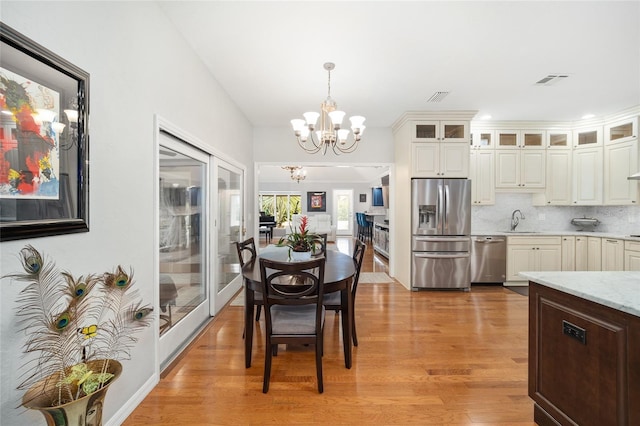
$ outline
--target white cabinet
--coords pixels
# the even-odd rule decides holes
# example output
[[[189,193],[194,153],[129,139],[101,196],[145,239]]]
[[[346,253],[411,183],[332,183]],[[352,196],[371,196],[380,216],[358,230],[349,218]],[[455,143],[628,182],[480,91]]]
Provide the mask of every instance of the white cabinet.
[[[634,180],[629,180],[626,178],[638,171],[638,141],[636,137],[629,139],[625,142],[613,142],[605,143],[604,150],[604,205],[632,205],[637,203],[638,197],[638,181]]]
[[[575,237],[575,271],[586,271],[590,269],[588,264],[589,260],[588,253],[588,237]]]
[[[561,271],[575,271],[576,256],[575,251],[575,237],[571,236],[563,236],[561,243]]]
[[[603,141],[602,132],[602,126],[592,126],[594,127],[579,128],[574,130],[573,139],[573,149],[592,148],[598,146],[602,146]]]
[[[469,143],[470,136],[469,129],[469,121],[463,120],[424,120],[420,121],[414,121],[412,125],[412,142],[462,142]]]
[[[572,132],[568,130],[547,130],[546,135],[546,148],[549,150],[570,150],[572,147]]]
[[[606,124],[604,132],[605,134],[605,144],[626,142],[632,140],[637,139],[638,133],[638,117],[636,116],[630,118]]]
[[[495,154],[493,150],[480,150],[472,150],[470,154],[470,171],[469,176],[472,181],[472,205],[491,205],[495,204]]]
[[[459,178],[467,178],[469,173],[470,149],[468,143],[450,143],[431,142],[427,143],[412,143],[412,177],[436,177]]]
[[[561,261],[562,253],[561,237],[557,236],[518,236],[518,237],[507,237],[507,281],[523,281],[523,278],[518,275],[519,272],[528,271],[560,271],[562,267]]]
[[[587,270],[592,271],[602,271],[602,247],[601,238],[597,237],[587,237],[587,242],[588,266]]]
[[[559,150],[547,150],[546,155],[546,184],[544,196],[546,205],[568,205],[572,204],[572,171],[571,173],[572,154],[570,150]]]
[[[602,271],[624,271],[624,240],[607,238],[601,238],[601,267]]]
[[[546,132],[543,130],[496,130],[496,140],[497,138],[496,148],[501,149],[517,149],[526,148],[541,149],[545,147],[545,140]]]
[[[495,132],[492,130],[471,130],[471,138],[470,145],[472,150],[477,149],[485,150],[488,149],[495,149]]]
[[[574,205],[601,205],[603,198],[603,152],[602,147],[574,149],[572,156],[572,196]]]
[[[640,242],[636,241],[625,241],[624,262],[624,270],[629,271],[640,271]]]
[[[501,189],[538,190],[545,187],[545,149],[520,150],[499,149],[495,151],[496,161],[496,179],[495,183],[496,189]]]

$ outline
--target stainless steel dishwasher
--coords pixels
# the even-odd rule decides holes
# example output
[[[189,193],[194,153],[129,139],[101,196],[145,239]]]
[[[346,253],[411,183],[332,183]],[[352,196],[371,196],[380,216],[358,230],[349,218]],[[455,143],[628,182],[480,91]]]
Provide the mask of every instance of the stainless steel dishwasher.
[[[470,271],[472,283],[504,283],[506,279],[506,254],[507,248],[506,237],[502,236],[471,236],[471,258]]]

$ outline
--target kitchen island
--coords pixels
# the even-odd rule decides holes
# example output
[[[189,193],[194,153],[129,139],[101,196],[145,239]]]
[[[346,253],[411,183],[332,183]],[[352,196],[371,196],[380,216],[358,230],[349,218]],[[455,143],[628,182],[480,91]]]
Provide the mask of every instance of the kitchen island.
[[[582,272],[524,272],[519,275],[529,280],[529,394],[534,401],[534,420],[540,425],[640,425],[640,355],[640,272]]]

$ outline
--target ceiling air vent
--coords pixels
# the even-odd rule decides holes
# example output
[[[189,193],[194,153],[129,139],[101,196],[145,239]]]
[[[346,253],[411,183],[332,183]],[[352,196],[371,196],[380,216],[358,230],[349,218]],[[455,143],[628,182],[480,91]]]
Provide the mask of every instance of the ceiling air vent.
[[[435,103],[440,102],[451,92],[445,91],[438,91],[433,94],[427,101],[428,102]]]
[[[569,75],[567,74],[550,74],[535,83],[536,85],[540,85],[547,86],[556,84],[561,81],[569,77]]]

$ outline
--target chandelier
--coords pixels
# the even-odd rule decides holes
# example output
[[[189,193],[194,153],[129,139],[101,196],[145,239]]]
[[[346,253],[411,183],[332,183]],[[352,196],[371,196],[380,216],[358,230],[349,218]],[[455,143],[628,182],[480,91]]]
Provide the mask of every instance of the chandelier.
[[[347,142],[350,131],[341,127],[345,112],[336,110],[338,105],[331,97],[331,72],[335,67],[334,63],[328,62],[323,65],[328,74],[328,95],[321,105],[321,113],[313,112],[303,113],[304,119],[292,119],[291,123],[299,146],[309,153],[316,153],[322,150],[324,156],[330,146],[336,155],[353,152],[357,147],[365,127],[363,123],[366,117],[360,116],[350,116],[351,128],[353,135],[352,141]],[[316,131],[316,122],[320,117],[320,127]]]
[[[306,179],[306,170],[305,170],[300,166],[282,166],[282,169],[289,170],[291,179],[297,181],[297,183],[300,183],[300,181]]]

